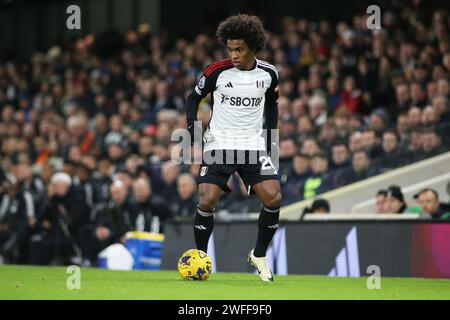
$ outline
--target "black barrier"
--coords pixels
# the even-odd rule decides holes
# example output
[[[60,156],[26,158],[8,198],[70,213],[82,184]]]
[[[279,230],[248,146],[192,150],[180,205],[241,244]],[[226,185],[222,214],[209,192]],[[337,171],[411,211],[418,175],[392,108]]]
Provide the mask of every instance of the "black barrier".
[[[272,242],[267,256],[275,274],[300,274],[342,276],[366,276],[372,268],[378,268],[383,276],[400,277],[415,277],[446,278],[450,277],[450,223],[414,222],[395,221],[381,222],[318,222],[286,223],[281,225]],[[254,272],[246,261],[247,254],[254,246],[257,231],[255,222],[232,222],[228,223],[216,223],[208,251],[212,257],[216,271],[231,272]],[[191,223],[181,223],[167,225],[162,265],[162,269],[176,269],[177,261],[182,252],[195,247]]]

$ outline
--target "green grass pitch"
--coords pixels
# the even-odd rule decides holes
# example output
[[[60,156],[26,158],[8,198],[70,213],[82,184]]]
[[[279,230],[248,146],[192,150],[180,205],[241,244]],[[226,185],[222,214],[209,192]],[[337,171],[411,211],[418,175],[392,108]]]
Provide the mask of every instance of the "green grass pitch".
[[[66,273],[66,268],[58,267],[0,266],[0,299],[148,299],[152,300],[171,299],[183,300],[248,299],[281,299],[285,300],[294,299],[450,299],[450,280],[406,278],[381,278],[381,290],[367,290],[367,278],[337,278],[321,276],[302,276],[304,275],[275,276],[275,283],[262,283],[254,274],[215,273],[206,281],[186,281],[180,278],[177,272],[171,271],[112,271],[90,268],[81,268],[81,290],[68,290],[67,285],[67,280],[70,275]]]

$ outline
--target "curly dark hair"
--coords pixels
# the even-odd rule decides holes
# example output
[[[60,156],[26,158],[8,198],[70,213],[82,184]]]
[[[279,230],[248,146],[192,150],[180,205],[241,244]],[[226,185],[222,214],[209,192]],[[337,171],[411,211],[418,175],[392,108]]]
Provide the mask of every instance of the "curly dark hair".
[[[219,24],[216,34],[218,40],[222,45],[226,46],[228,40],[243,39],[249,47],[257,52],[261,51],[265,47],[267,36],[262,22],[259,17],[245,14],[237,14],[239,15],[230,16]]]

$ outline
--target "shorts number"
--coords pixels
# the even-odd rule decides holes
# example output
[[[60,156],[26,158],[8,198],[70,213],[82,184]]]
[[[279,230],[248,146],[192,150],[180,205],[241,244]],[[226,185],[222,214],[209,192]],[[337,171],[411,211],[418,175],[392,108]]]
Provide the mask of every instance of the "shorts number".
[[[274,170],[274,174],[277,174],[276,168],[274,166],[272,162],[270,157],[268,156],[261,156],[259,159],[259,160],[262,164],[262,170],[268,170],[272,169]]]

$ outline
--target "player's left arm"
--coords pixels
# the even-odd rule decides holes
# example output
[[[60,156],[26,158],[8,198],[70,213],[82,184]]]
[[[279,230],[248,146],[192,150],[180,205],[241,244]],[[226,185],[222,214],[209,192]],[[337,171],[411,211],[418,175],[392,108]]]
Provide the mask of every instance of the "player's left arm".
[[[272,135],[276,136],[274,132],[273,135],[271,130],[277,129],[278,121],[278,77],[275,73],[272,75],[272,79],[270,87],[268,88],[265,94],[265,129],[267,129],[267,138],[266,145],[268,154],[272,153],[271,152],[272,146],[272,142],[274,143],[276,142],[271,140]]]

